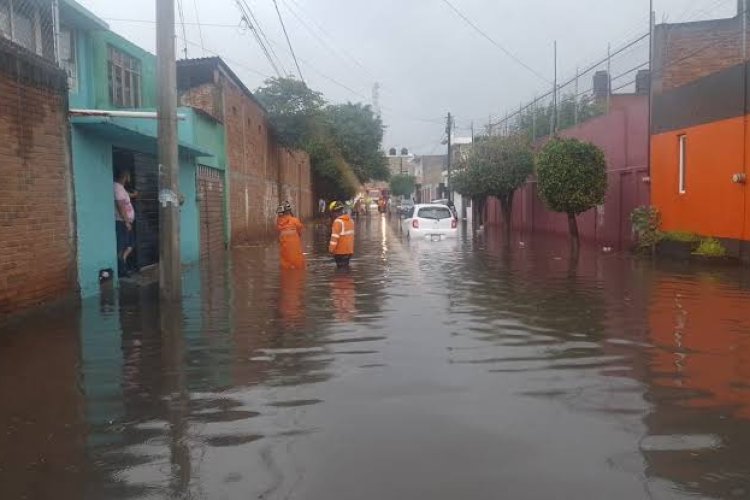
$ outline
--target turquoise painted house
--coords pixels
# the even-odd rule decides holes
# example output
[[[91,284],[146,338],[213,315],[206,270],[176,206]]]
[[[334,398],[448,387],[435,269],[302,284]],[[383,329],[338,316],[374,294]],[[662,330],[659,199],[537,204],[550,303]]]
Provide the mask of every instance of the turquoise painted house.
[[[138,197],[134,204],[136,213],[136,237],[135,258],[140,268],[158,264],[158,199],[157,122],[153,117],[122,116],[122,111],[156,111],[156,57],[111,31],[106,23],[72,0],[61,0],[60,5],[60,59],[69,76],[71,119],[71,142],[77,223],[78,277],[82,296],[99,293],[101,271],[117,268],[116,244],[114,222],[113,180],[115,171],[124,168],[131,171]],[[180,190],[184,198],[181,214],[181,247],[183,264],[197,263],[201,257],[224,244],[225,204],[222,183],[214,183],[213,179],[223,179],[226,166],[223,125],[193,108],[179,108]]]

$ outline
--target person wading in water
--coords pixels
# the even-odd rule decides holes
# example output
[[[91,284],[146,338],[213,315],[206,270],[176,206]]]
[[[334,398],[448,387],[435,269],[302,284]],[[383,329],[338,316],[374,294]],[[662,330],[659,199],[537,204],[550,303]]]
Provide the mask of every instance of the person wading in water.
[[[277,228],[279,233],[280,249],[280,264],[282,269],[305,269],[305,260],[302,248],[302,231],[304,227],[298,218],[294,217],[292,212],[292,208],[289,202],[285,202],[277,208]]]

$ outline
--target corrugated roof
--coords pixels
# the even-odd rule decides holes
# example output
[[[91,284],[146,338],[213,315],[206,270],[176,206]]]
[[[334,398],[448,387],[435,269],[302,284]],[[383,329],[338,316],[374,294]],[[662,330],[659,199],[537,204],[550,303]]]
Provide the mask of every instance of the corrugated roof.
[[[218,56],[177,60],[178,82],[179,87],[182,80],[180,76],[180,70],[188,71],[193,67],[203,67],[220,68],[229,76],[232,81],[240,87],[247,97],[260,107],[263,112],[267,115],[268,113],[266,109],[263,105],[246,86],[242,81],[223,59]]]

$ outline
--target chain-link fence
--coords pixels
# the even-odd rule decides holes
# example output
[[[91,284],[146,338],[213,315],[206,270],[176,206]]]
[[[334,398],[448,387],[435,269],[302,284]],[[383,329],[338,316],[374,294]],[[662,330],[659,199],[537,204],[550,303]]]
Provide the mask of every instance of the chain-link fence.
[[[504,135],[519,134],[527,136],[533,141],[573,126],[605,113],[611,108],[613,98],[622,94],[648,94],[650,81],[649,73],[650,45],[650,35],[646,33],[619,47],[607,50],[607,54],[595,62],[575,72],[573,76],[560,80],[557,85],[532,101],[521,105],[498,119],[492,120],[487,126],[486,132],[491,135]]]
[[[0,37],[10,41],[52,62],[60,62],[60,48],[58,0],[0,0]]]

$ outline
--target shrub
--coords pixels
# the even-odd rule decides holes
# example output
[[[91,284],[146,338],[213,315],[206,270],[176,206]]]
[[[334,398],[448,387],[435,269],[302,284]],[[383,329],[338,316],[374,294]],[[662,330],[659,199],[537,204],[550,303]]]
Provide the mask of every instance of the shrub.
[[[670,241],[690,243],[697,243],[701,241],[701,237],[697,234],[681,231],[672,231],[663,234],[663,239]]]
[[[721,242],[713,238],[706,238],[701,240],[700,244],[694,253],[696,255],[706,257],[725,257],[727,253],[726,249]]]
[[[662,240],[663,234],[660,229],[661,225],[661,215],[657,208],[650,206],[643,206],[635,209],[631,214],[631,220],[634,230],[638,237],[638,248],[641,250],[649,250],[653,253],[657,244]]]

